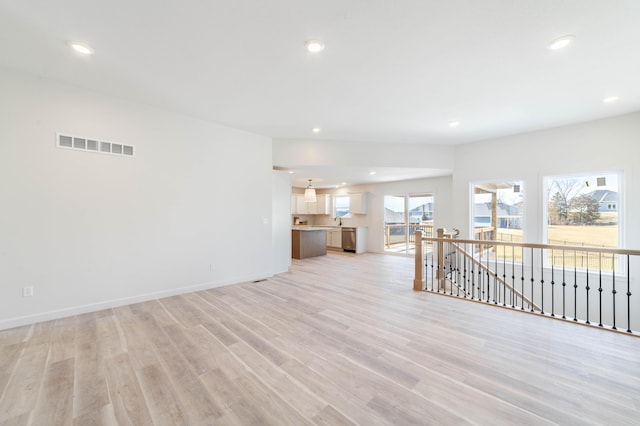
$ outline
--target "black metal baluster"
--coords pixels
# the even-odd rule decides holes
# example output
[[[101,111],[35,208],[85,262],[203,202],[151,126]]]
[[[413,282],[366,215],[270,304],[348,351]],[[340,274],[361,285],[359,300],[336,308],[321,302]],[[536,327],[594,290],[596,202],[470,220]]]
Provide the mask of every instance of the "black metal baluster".
[[[522,255],[521,264],[521,310],[524,310],[524,305],[525,301],[524,294],[524,279],[525,281],[524,274],[524,247],[521,247],[521,257]]]
[[[555,283],[554,279],[555,259],[555,255],[553,247],[552,249],[551,256],[552,260],[551,265],[551,295],[552,293],[551,299],[552,305],[551,312],[551,316],[555,318],[554,302],[555,304]]]
[[[602,327],[603,326],[602,321],[602,291],[603,293],[602,284],[602,252],[599,252],[599,286],[598,290],[599,294],[599,321],[598,326]]]
[[[511,307],[514,308],[516,307],[516,303],[518,303],[518,296],[514,293],[516,293],[516,266],[515,262],[516,254],[516,248],[513,246],[511,246]],[[514,302],[515,299],[515,303]]]
[[[534,249],[535,248],[531,247],[531,276],[530,280],[531,284],[531,291],[530,310],[532,312],[534,312],[534,260]]]
[[[434,246],[432,243],[431,261],[431,291],[433,291],[434,279],[434,252],[433,250]]]
[[[425,254],[424,263],[426,276],[425,277],[426,283],[425,288],[426,286],[426,290],[429,290],[429,278],[428,280],[429,272],[429,254],[427,251]]]
[[[563,247],[562,256],[562,318],[566,320],[566,284],[566,280],[565,271],[566,273],[565,264],[565,250]]]
[[[573,320],[577,322],[577,290],[578,286],[577,281],[577,253],[574,249],[574,303],[574,316]]]
[[[457,280],[457,284],[456,286],[457,290],[456,295],[459,296],[460,288],[460,275],[461,277],[460,268],[460,254],[457,250],[456,252],[456,266]]]
[[[517,304],[517,301],[515,293],[515,259],[514,261],[515,255],[515,246],[512,246],[512,276],[511,274],[512,282],[512,288],[510,293],[511,305],[512,308],[515,308],[514,300],[514,298]]]
[[[616,255],[612,254],[612,262],[613,266],[612,287],[612,292],[613,320],[613,324],[612,329],[616,331],[616,309],[615,296],[617,292],[615,286],[615,265],[614,261]]]
[[[589,252],[585,252],[587,253],[586,258],[586,324],[590,324],[589,317],[589,292],[590,288],[589,283]]]
[[[626,255],[627,271],[627,332],[631,333],[630,320],[631,317],[630,312],[630,299],[632,294],[630,291],[630,258],[628,254]]]
[[[484,275],[482,272],[482,250],[478,250],[480,251],[480,255],[478,267],[478,296],[480,301],[484,300],[485,291],[484,286]]]
[[[475,265],[475,244],[471,243],[471,259],[472,257],[471,266],[471,292],[472,290],[471,298],[475,300],[475,273],[474,269]]]
[[[503,280],[502,284],[503,292],[503,306],[506,306],[506,246],[503,246],[503,275],[502,273]]]
[[[496,306],[500,300],[500,291],[498,291],[498,247],[496,244],[496,256],[494,260],[493,261],[493,268],[494,266],[493,275],[493,302]]]
[[[467,264],[468,260],[466,256],[463,256],[463,286],[464,298],[467,298]],[[464,246],[464,251],[466,254],[467,250],[467,249],[466,245],[462,245]]]
[[[490,293],[491,295],[490,288],[491,283],[490,272],[490,267],[489,269],[490,261],[488,254],[486,257],[486,271],[487,297],[486,302],[489,303],[490,301]]]
[[[545,314],[544,309],[544,257],[544,249],[540,248],[541,256],[540,260],[541,272],[541,281],[540,279],[541,285],[541,311],[540,313],[544,315]]]
[[[456,260],[455,252],[452,251],[452,247],[450,243],[449,244],[448,253],[449,253],[451,257],[450,268],[451,286],[450,284],[450,295],[453,295],[453,289],[454,283],[457,286],[456,266],[455,264]]]

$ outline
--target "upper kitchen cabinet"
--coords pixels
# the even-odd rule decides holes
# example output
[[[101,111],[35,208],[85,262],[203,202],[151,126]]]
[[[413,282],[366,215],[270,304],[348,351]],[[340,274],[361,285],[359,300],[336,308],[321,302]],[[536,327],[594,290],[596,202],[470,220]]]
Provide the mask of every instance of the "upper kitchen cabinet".
[[[313,214],[331,214],[331,196],[327,194],[317,194],[315,203],[304,202],[304,194],[293,194],[291,197],[291,213],[294,214],[306,215]]]
[[[315,211],[310,213],[320,214],[324,214],[328,215],[332,213],[331,208],[331,196],[327,194],[317,194],[316,198],[317,200],[314,207]],[[308,203],[312,205],[315,203]]]
[[[296,206],[295,214],[312,214],[314,209],[315,209],[315,203],[308,203],[304,201],[304,195],[298,194],[296,196],[295,194],[296,202],[295,204]]]
[[[350,199],[350,214],[367,214],[368,212],[367,205],[368,193],[365,192],[361,193],[349,193]]]

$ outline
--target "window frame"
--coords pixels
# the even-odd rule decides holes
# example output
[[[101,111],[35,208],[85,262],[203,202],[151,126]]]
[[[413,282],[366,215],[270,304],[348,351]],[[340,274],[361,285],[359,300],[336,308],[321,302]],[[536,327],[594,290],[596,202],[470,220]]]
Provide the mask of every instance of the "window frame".
[[[475,190],[476,186],[506,183],[511,183],[515,185],[519,185],[519,193],[522,194],[522,216],[521,220],[522,240],[525,242],[528,234],[527,229],[527,210],[529,201],[527,199],[527,187],[526,180],[520,176],[516,178],[496,179],[482,180],[470,182],[469,189],[469,226],[468,239],[475,239],[475,220],[476,216],[475,201]]]
[[[595,177],[594,183],[596,183],[595,189],[597,187],[597,178],[604,176],[608,176],[615,175],[617,179],[617,192],[618,196],[615,205],[618,216],[617,221],[618,225],[617,236],[617,244],[616,248],[624,248],[624,242],[625,217],[623,209],[619,206],[625,207],[624,192],[624,175],[623,170],[600,170],[589,172],[543,175],[541,180],[542,198],[542,206],[541,218],[542,220],[541,233],[542,231],[541,240],[544,244],[549,244],[548,228],[549,226],[549,191],[547,190],[550,179],[579,179]]]

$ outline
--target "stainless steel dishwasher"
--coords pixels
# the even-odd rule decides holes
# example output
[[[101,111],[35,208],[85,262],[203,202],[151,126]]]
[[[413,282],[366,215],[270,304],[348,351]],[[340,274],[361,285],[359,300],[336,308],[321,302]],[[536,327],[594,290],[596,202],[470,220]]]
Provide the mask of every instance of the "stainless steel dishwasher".
[[[352,252],[356,252],[356,228],[352,227],[342,227],[342,247],[344,251]]]

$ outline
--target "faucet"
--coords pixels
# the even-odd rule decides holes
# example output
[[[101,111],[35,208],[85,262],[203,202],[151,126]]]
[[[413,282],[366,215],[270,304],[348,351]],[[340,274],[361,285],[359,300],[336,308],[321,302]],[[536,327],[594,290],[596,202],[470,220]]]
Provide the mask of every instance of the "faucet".
[[[342,217],[336,217],[335,216],[334,221],[339,220],[339,226],[342,226]]]

